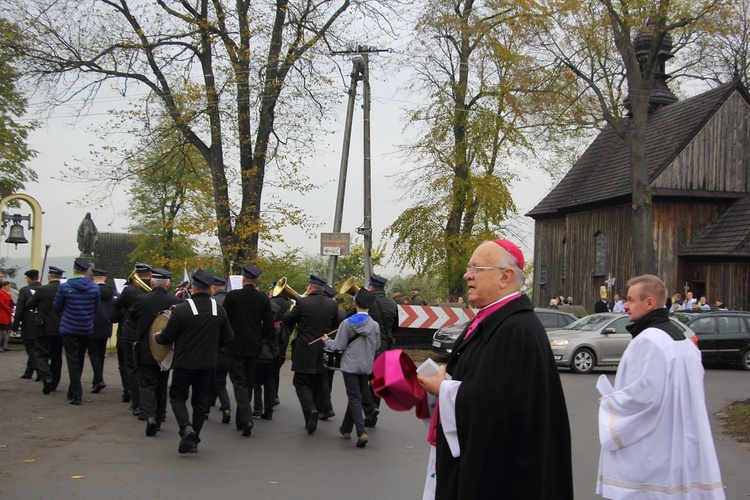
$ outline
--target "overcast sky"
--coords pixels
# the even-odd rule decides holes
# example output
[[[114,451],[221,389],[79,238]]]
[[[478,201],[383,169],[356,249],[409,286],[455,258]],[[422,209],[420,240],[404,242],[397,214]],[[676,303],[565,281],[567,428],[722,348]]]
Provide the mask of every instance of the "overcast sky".
[[[61,181],[61,173],[81,159],[86,162],[90,151],[104,146],[94,130],[107,126],[107,109],[126,106],[129,102],[108,96],[92,109],[86,117],[76,119],[71,109],[61,107],[35,131],[30,134],[29,145],[39,155],[29,163],[39,176],[39,183],[29,183],[25,192],[38,200],[43,210],[43,241],[51,244],[49,257],[78,255],[76,231],[85,214],[90,211],[100,232],[125,232],[130,220],[124,215],[128,200],[123,191],[115,194],[108,206],[98,207],[87,204],[85,186]],[[407,168],[402,159],[393,154],[395,147],[404,141],[410,132],[404,131],[403,108],[418,103],[398,89],[399,78],[391,75],[387,78],[373,69],[371,76],[373,101],[371,118],[373,239],[374,248],[382,241],[381,233],[407,206],[409,200],[401,200],[404,191],[398,186],[404,182],[390,176]],[[316,155],[309,165],[309,176],[321,187],[302,198],[295,196],[289,201],[305,210],[323,225],[315,233],[332,231],[346,108],[344,99],[334,112],[332,126],[338,133],[326,137],[324,147],[316,147],[321,153]],[[532,258],[533,220],[521,216],[536,204],[552,188],[552,179],[543,172],[519,168],[520,181],[514,183],[512,192],[520,216],[509,224],[507,237],[514,239],[522,238],[521,243],[528,261]],[[345,208],[342,230],[356,236],[355,228],[363,222],[362,130],[361,85],[358,89],[359,100],[355,110]],[[288,246],[301,248],[309,254],[318,254],[320,245],[318,237],[310,238],[302,230],[289,229],[285,234]],[[4,242],[0,247],[0,257],[21,257],[30,255],[29,245],[20,245],[17,250]],[[397,270],[391,262],[381,272],[394,274]],[[31,213],[24,203],[21,211],[11,209],[11,213]]]

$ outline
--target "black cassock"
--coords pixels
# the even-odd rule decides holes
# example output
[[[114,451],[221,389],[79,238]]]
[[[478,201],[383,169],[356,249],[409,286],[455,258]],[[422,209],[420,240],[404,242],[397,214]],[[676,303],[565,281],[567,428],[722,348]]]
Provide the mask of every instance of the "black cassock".
[[[461,382],[456,401],[456,418],[461,455],[454,459],[442,431],[442,426],[438,426],[436,463],[437,499],[573,499],[571,452],[569,423],[561,382],[545,330],[533,311],[533,306],[525,295],[487,316],[464,342],[465,331],[459,338],[456,347],[447,364],[447,371],[453,379]]]

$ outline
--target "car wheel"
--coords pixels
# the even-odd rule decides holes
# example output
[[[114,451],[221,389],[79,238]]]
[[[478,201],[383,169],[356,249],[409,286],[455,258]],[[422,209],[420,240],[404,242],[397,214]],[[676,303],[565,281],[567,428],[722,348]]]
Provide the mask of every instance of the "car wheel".
[[[596,359],[594,353],[588,349],[584,348],[576,351],[573,356],[570,367],[573,373],[586,374],[591,372],[596,364]]]
[[[749,370],[750,372],[750,349],[749,349],[742,355],[741,362],[741,367],[745,370]]]

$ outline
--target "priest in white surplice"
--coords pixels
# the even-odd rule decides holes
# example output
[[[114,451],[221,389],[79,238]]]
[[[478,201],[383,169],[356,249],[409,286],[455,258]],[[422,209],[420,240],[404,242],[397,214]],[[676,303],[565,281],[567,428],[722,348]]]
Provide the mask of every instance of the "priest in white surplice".
[[[655,276],[646,275],[630,279],[625,308],[633,324],[627,327],[633,337],[620,362],[613,388],[603,374],[596,386],[600,393],[599,428],[601,451],[597,487],[597,493],[612,499],[636,498],[645,499],[721,499],[725,497],[705,403],[703,376],[700,351],[669,318],[665,306],[667,291],[663,282]]]

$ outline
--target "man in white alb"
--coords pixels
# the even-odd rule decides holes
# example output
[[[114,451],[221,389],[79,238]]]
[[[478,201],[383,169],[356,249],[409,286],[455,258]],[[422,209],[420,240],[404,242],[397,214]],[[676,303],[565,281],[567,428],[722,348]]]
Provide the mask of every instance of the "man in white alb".
[[[669,318],[665,303],[668,294],[664,283],[656,276],[644,275],[629,280],[625,308],[633,324],[627,326],[633,337],[623,356],[617,371],[614,389],[603,374],[597,385],[600,393],[599,424],[601,451],[597,487],[597,493],[607,498],[690,499],[725,499],[721,477],[706,409],[703,378],[704,374],[700,351]]]

